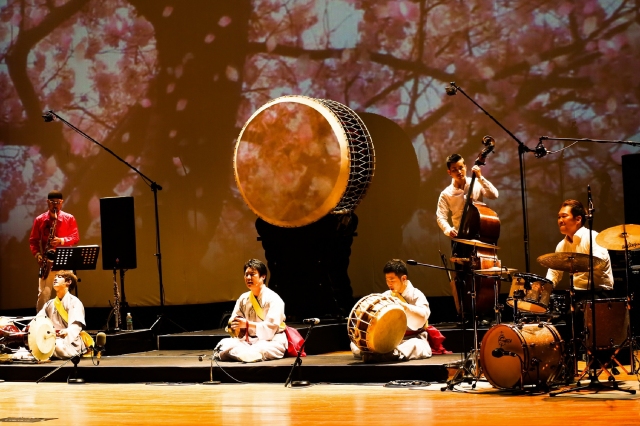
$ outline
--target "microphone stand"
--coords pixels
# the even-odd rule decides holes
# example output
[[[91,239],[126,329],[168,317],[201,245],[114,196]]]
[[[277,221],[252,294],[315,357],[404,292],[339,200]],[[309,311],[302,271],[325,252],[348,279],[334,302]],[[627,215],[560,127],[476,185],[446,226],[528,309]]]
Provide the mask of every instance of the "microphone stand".
[[[449,87],[446,88],[446,93],[450,96],[455,95],[458,91],[461,93],[501,128],[514,140],[518,143],[519,169],[520,173],[521,193],[521,198],[523,217],[523,224],[524,232],[523,236],[526,272],[530,272],[530,261],[529,238],[528,217],[526,195],[526,185],[524,159],[524,154],[528,152],[533,152],[538,159],[546,155],[546,150],[540,141],[537,147],[533,150],[528,147],[522,142],[487,111],[473,99],[465,93],[463,89],[457,86],[455,82],[451,82]]]
[[[165,305],[164,300],[164,291],[162,269],[162,258],[160,242],[159,212],[158,209],[158,191],[163,189],[160,185],[148,177],[135,167],[126,161],[111,150],[76,127],[61,117],[53,111],[49,110],[42,115],[45,122],[50,122],[54,121],[54,117],[82,136],[86,139],[97,145],[109,153],[118,160],[123,163],[141,177],[143,182],[150,187],[154,195],[155,224],[156,250],[155,256],[157,260],[161,314],[151,328],[153,328],[163,318]],[[172,323],[185,331],[185,329],[171,320],[168,320]]]
[[[613,140],[596,139],[584,138],[557,138],[545,136],[540,137],[540,141],[544,140],[557,141],[583,142],[603,143],[610,144],[625,144],[630,145],[635,147],[640,146],[640,142],[633,141]]]
[[[314,322],[311,322],[309,328],[302,344],[297,353],[297,357],[293,364],[289,374],[285,382],[284,387],[301,387],[310,386],[310,382],[305,380],[295,381],[291,381],[292,376],[294,371],[297,366],[300,366],[298,374],[300,377],[301,363],[302,365],[301,355],[304,350],[304,348],[313,328],[315,324]]]

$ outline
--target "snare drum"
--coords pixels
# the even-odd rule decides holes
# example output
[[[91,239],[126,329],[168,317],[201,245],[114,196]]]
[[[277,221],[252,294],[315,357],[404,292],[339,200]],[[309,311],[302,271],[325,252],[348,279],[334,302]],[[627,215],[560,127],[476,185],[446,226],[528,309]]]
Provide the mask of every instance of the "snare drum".
[[[360,299],[351,311],[348,320],[348,334],[351,342],[364,352],[385,353],[393,351],[403,339],[407,326],[407,319],[406,314],[395,298],[381,294],[371,294]]]
[[[512,283],[507,302],[509,306],[514,307],[514,291],[519,290],[524,291],[524,299],[519,299],[517,303],[517,307],[519,311],[535,313],[546,313],[548,309],[551,295],[553,291],[553,284],[551,281],[534,274],[526,273],[515,273],[513,277]]]
[[[480,361],[483,373],[487,379],[494,387],[507,389],[517,387],[520,383],[522,377],[522,385],[539,384],[547,384],[555,378],[560,372],[563,359],[563,353],[564,345],[557,330],[552,325],[540,323],[541,324],[527,324],[515,326],[508,324],[495,325],[487,332],[482,340],[480,351]]]
[[[627,337],[627,329],[629,325],[629,312],[626,307],[626,299],[622,298],[604,299],[595,300],[596,328],[596,349],[608,349],[617,348],[624,343]],[[593,334],[591,301],[580,302],[579,309],[584,309],[584,323],[587,330],[586,346],[591,349],[593,342]]]
[[[363,122],[354,111],[337,102],[300,96],[285,96],[273,100],[264,105],[253,114],[244,126],[238,138],[234,155],[234,172],[236,183],[242,197],[252,211],[267,223],[282,227],[299,227],[314,223],[328,214],[342,214],[352,212],[364,196],[373,176],[375,167],[375,155],[371,137]]]

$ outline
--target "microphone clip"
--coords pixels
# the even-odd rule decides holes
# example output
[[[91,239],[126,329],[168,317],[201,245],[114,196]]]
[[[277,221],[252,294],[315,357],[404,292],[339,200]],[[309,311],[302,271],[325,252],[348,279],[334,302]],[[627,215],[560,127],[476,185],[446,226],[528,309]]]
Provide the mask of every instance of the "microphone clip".
[[[458,88],[455,82],[451,82],[450,85],[450,86],[445,87],[445,91],[448,96],[452,96],[457,94]]]
[[[548,153],[547,149],[546,149],[543,144],[543,140],[544,136],[539,139],[539,142],[533,151],[536,158],[540,158],[545,157]]]

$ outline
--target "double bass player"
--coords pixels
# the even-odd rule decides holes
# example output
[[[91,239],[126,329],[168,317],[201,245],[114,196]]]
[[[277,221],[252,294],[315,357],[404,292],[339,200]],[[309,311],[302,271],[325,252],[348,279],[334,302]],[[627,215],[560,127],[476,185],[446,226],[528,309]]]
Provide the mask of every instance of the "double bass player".
[[[452,179],[451,184],[442,191],[439,197],[436,216],[438,224],[444,234],[451,238],[452,248],[456,257],[461,258],[470,258],[474,247],[463,244],[458,244],[452,239],[483,239],[487,242],[495,244],[499,235],[499,220],[496,214],[481,203],[485,197],[489,199],[495,199],[499,196],[498,191],[492,183],[483,176],[480,168],[488,154],[493,150],[494,140],[490,136],[486,136],[482,139],[485,147],[472,168],[473,177],[467,177],[467,167],[461,155],[452,153],[447,159],[447,173]],[[455,284],[452,281],[452,289],[459,314],[462,309],[458,302],[467,292],[462,290],[466,287],[464,283],[472,278],[469,269],[477,269],[486,266],[500,266],[492,264],[497,258],[493,249],[476,249],[479,264],[475,268],[468,262],[454,264],[457,270]],[[477,284],[476,314],[486,314],[493,306],[495,297],[492,284],[485,279],[481,279]],[[479,227],[485,221],[489,226],[481,226],[489,233],[483,236],[479,235]],[[484,212],[495,216],[482,219],[483,214],[476,208],[474,203],[481,207]],[[472,215],[475,226],[470,225]],[[489,324],[490,320],[486,318],[483,322]],[[471,199],[467,198],[471,191]],[[473,215],[469,214],[473,208]],[[468,303],[464,306],[470,307]]]

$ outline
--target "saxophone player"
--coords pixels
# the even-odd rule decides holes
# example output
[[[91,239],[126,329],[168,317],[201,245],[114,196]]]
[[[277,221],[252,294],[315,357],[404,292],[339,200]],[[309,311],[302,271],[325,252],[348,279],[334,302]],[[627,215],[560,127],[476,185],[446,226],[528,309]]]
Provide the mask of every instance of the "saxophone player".
[[[70,246],[79,243],[79,234],[75,216],[62,211],[63,201],[62,192],[54,190],[47,195],[47,211],[36,217],[34,221],[29,240],[31,252],[40,266],[39,275],[38,297],[36,307],[38,313],[46,303],[54,296],[53,285],[55,273],[51,273],[51,267],[56,248],[60,246]]]

